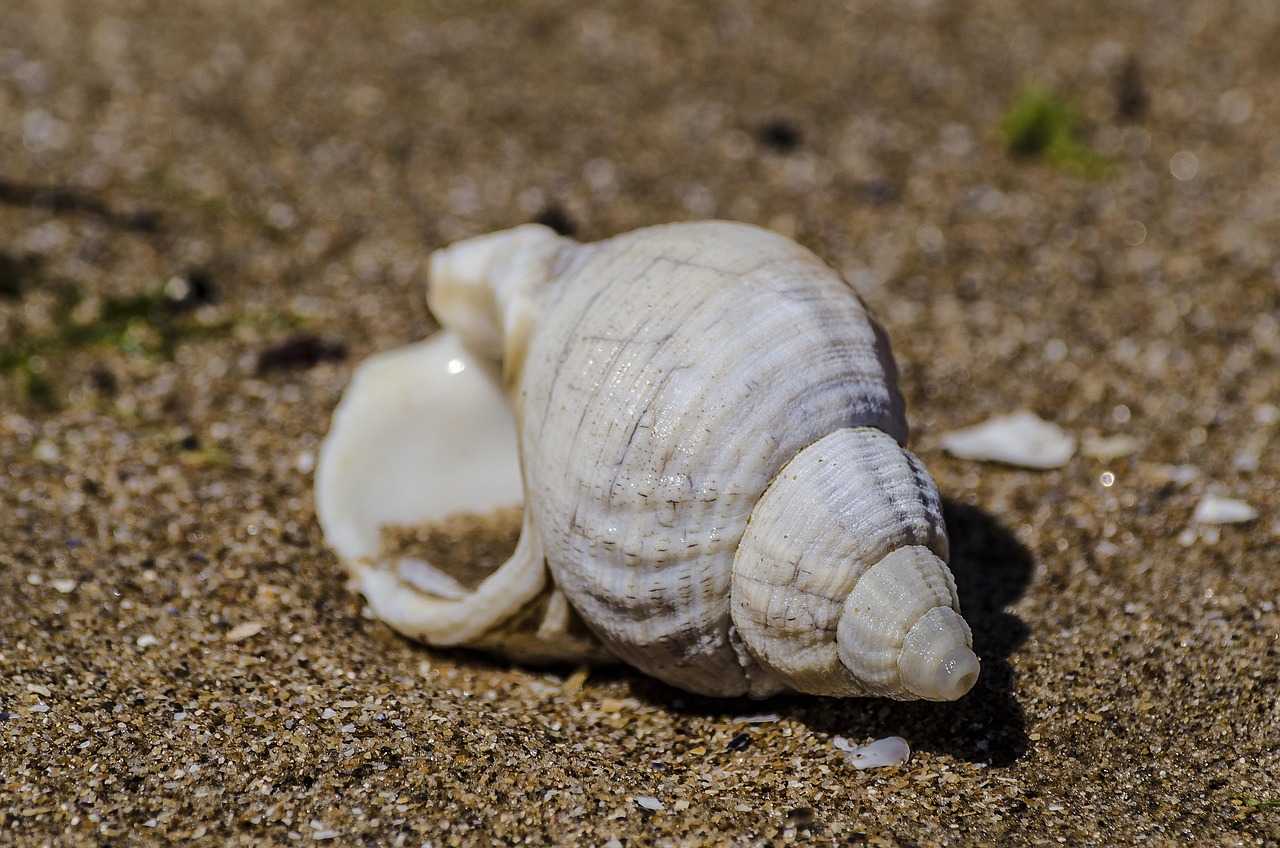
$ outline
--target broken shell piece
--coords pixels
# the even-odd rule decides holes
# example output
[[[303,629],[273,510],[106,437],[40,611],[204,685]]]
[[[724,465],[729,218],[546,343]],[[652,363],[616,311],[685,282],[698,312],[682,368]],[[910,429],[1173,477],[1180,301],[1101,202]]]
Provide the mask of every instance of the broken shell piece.
[[[849,762],[858,770],[906,764],[910,757],[910,747],[906,740],[898,735],[879,739],[863,746],[856,746],[850,741],[841,737],[835,737],[832,741],[835,747],[845,752]]]
[[[1260,463],[1271,434],[1265,430],[1255,433],[1247,438],[1243,444],[1237,451],[1233,460],[1233,466],[1235,470],[1247,472],[1256,472],[1259,468]]]
[[[1258,516],[1258,511],[1245,501],[1211,494],[1206,494],[1197,505],[1192,516],[1193,521],[1200,524],[1216,524],[1243,523],[1255,520]]]
[[[732,719],[732,722],[736,724],[750,724],[771,723],[780,721],[782,717],[777,713],[763,713],[757,714],[738,716]]]
[[[1080,452],[1085,456],[1101,460],[1105,462],[1129,456],[1136,452],[1139,445],[1137,440],[1130,436],[1121,434],[1107,437],[1089,436],[1085,437]]]
[[[1021,411],[993,418],[981,424],[943,434],[939,440],[944,450],[959,458],[995,462],[1031,469],[1052,469],[1064,466],[1075,453],[1076,441],[1055,425],[1045,421],[1028,411]]]
[[[228,642],[238,642],[246,640],[259,633],[265,628],[265,624],[261,622],[245,622],[234,627],[225,633],[223,639]]]
[[[1180,488],[1188,486],[1200,476],[1200,471],[1197,467],[1190,465],[1161,465],[1153,468],[1153,476],[1156,482],[1163,485],[1172,485]]]

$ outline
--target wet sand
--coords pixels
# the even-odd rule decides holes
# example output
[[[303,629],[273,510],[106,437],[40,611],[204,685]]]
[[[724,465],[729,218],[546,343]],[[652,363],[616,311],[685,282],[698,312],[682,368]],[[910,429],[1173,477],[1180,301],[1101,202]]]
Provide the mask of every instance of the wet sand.
[[[1262,845],[1280,842],[1280,252],[1280,18],[1272,4],[749,3],[610,5],[408,2],[153,3],[10,0],[0,11],[0,844],[481,844]],[[714,216],[754,222],[793,236],[843,271],[882,319],[895,345],[917,451],[946,496],[957,578],[984,671],[975,691],[953,705],[805,698],[725,702],[686,695],[626,670],[535,669],[412,645],[369,617],[316,526],[311,489],[317,448],[353,366],[366,355],[421,338],[436,328],[421,297],[428,251],[457,238],[539,219],[591,240],[662,221]],[[1134,452],[1038,472],[958,460],[938,448],[941,433],[1026,407],[1078,438],[1132,436]],[[1034,86],[1076,111],[1076,147],[1014,157],[998,128]],[[914,753],[904,767],[857,772],[831,739],[859,741],[902,735]],[[1193,509],[1210,492],[1248,501],[1258,518],[1222,528],[1193,523]]]

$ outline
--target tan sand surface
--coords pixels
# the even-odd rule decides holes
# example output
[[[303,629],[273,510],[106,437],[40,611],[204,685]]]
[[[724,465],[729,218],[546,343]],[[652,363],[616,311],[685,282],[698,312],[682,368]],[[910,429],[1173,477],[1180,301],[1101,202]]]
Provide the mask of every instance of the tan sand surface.
[[[0,845],[294,844],[377,845],[1278,845],[1280,828],[1280,6],[1271,2],[911,2],[507,3],[459,0],[6,0],[0,7]],[[694,698],[624,670],[529,669],[410,644],[370,617],[319,534],[311,490],[317,447],[355,362],[434,330],[421,293],[428,251],[456,238],[539,219],[593,240],[661,221],[712,216],[751,221],[792,235],[844,272],[885,322],[898,355],[917,450],[947,498],[961,598],[985,667],[975,691],[953,705],[787,697],[756,704]],[[1135,450],[1039,472],[958,460],[940,451],[941,433],[1025,407],[1082,440],[1127,435]],[[1011,156],[998,127],[1036,87],[1075,110],[1077,134],[1035,156]],[[831,740],[905,736],[915,753],[904,767],[857,772]],[[1206,493],[1248,501],[1256,519],[1216,528],[1191,521]]]

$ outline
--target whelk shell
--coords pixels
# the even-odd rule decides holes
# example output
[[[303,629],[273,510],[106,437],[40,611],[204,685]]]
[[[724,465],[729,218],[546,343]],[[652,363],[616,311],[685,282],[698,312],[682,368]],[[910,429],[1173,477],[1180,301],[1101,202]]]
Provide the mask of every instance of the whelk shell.
[[[317,512],[329,542],[352,571],[376,615],[400,632],[436,645],[475,645],[518,657],[560,659],[616,657],[677,687],[714,696],[764,696],[781,691],[951,700],[967,693],[979,673],[969,628],[960,616],[938,491],[922,463],[904,448],[907,431],[896,371],[884,332],[849,285],[813,254],[783,236],[743,224],[709,221],[648,228],[595,244],[578,244],[536,224],[469,239],[432,254],[427,302],[445,329],[425,342],[373,357],[359,368],[336,413],[317,467]],[[397,561],[380,546],[384,525],[417,524],[523,503],[523,522],[517,550],[498,569],[470,585],[441,562]]]

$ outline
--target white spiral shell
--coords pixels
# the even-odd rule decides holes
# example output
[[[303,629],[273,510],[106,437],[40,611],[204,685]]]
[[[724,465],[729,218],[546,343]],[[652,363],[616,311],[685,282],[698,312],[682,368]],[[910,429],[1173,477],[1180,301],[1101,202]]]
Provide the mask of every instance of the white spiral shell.
[[[967,692],[979,672],[968,628],[959,614],[938,493],[922,463],[903,448],[907,427],[885,334],[850,287],[815,255],[782,236],[747,225],[712,221],[649,228],[585,246],[533,225],[464,241],[433,254],[428,300],[446,331],[407,353],[382,355],[361,368],[337,412],[317,471],[317,510],[327,538],[357,575],[375,613],[402,632],[435,644],[479,644],[522,656],[593,657],[603,650],[668,683],[702,694],[763,696],[780,691],[950,700]],[[380,524],[418,522],[523,500],[525,523],[512,558],[476,588],[450,583],[445,565],[388,561],[377,545]],[[488,486],[474,482],[513,461],[499,453],[517,446],[521,476]],[[599,644],[575,625],[579,615]]]

